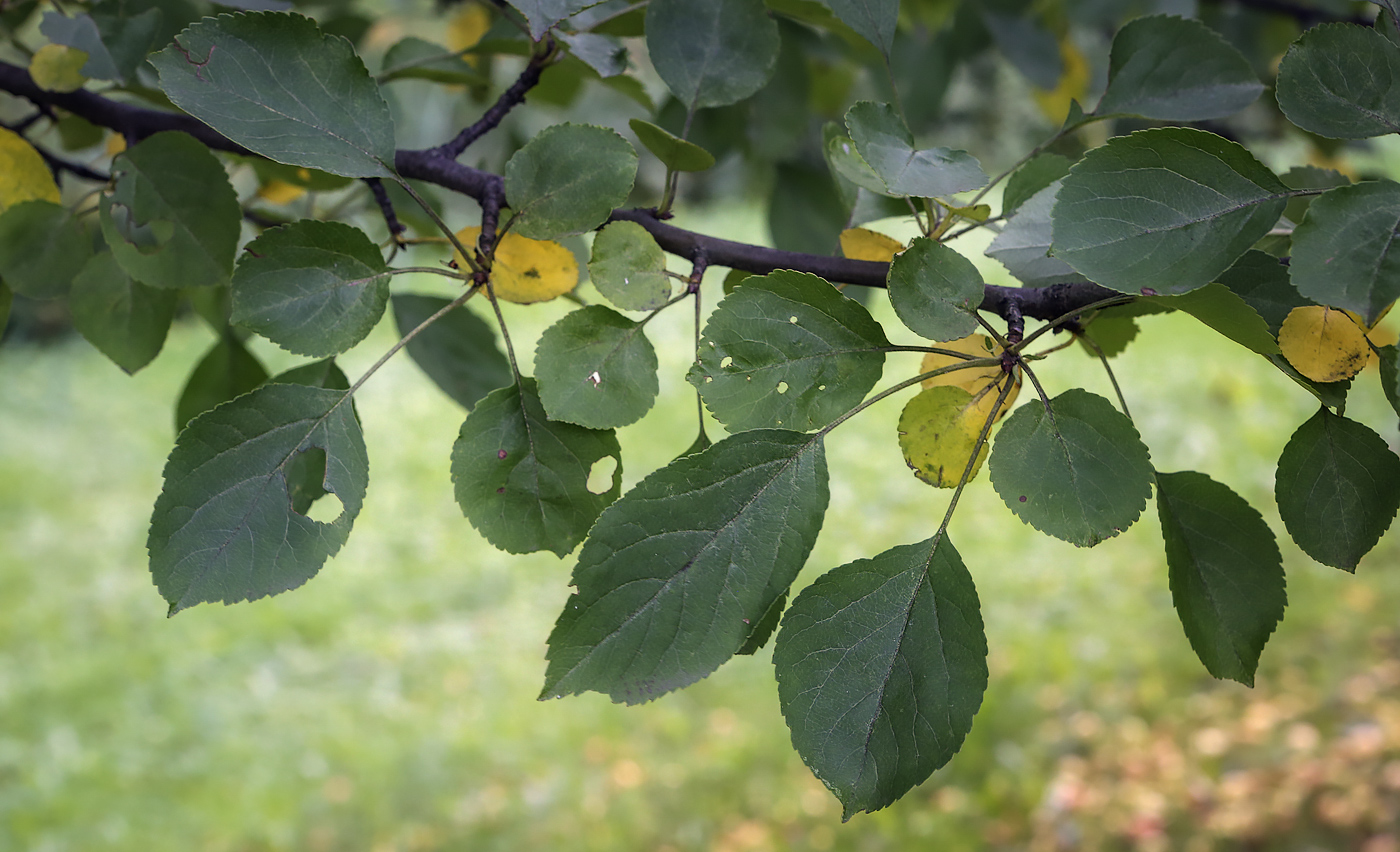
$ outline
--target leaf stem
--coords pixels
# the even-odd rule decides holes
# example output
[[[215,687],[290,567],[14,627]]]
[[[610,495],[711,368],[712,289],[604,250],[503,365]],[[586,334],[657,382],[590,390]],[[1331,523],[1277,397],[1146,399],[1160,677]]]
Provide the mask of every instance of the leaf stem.
[[[466,279],[462,273],[454,271],[448,268],[436,267],[402,267],[389,269],[388,274],[392,276],[413,273],[433,274],[451,278],[455,280],[462,281]]]
[[[1049,397],[1044,390],[1033,370],[1023,361],[1019,364],[1033,384],[1048,416],[1050,416],[1053,423],[1053,414]]]
[[[1121,408],[1131,422],[1132,416],[1123,393],[1109,362],[1108,357],[1096,341],[1087,335],[1082,334],[1078,337],[1085,342],[1099,358],[1106,372],[1119,401]]]
[[[1005,387],[1000,390],[995,404],[988,413],[964,471],[954,492],[939,528],[935,535],[933,549],[936,550],[947,529],[965,487],[971,480],[981,451],[988,439],[990,431],[996,420],[1011,390],[1016,384],[1011,374],[1004,374],[1007,381]]]
[[[397,181],[434,222],[468,265],[474,273],[481,273],[485,271],[475,260],[473,253],[468,252],[456,235],[446,224],[428,202],[415,191],[407,180],[395,175]]]
[[[460,296],[430,316],[406,334],[397,342],[379,359],[346,391],[345,399],[350,399],[368,379],[373,375],[393,356],[430,325],[452,310],[464,304],[479,291],[480,287],[472,287]]]
[[[823,437],[840,425],[854,416],[884,399],[928,379],[959,370],[990,366],[1001,366],[1000,358],[988,358],[986,359],[972,359],[959,364],[950,365],[920,374],[899,383],[863,401],[817,432],[816,437]]]
[[[1135,297],[1127,294],[1123,294],[1094,302],[1066,313],[1048,322],[1027,336],[1012,348],[1013,352],[1019,353],[1040,336],[1088,312],[1131,302]]]
[[[502,336],[509,362],[515,382],[518,386],[522,384],[522,377],[517,361],[513,346],[503,314],[501,310],[492,285],[488,282],[484,288],[489,301],[495,314]]]

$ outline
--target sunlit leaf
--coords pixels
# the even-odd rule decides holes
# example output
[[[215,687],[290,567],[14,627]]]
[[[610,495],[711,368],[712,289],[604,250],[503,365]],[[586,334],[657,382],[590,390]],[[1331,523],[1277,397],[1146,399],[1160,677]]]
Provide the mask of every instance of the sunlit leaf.
[[[303,585],[343,545],[362,505],[368,479],[368,458],[358,422],[344,392],[289,384],[270,384],[197,418],[178,438],[164,469],[164,487],[154,507],[148,543],[153,580],[174,613],[202,602],[232,603],[276,594]],[[332,523],[320,523],[295,511],[288,487],[288,470],[299,454],[314,450],[325,454],[323,488],[337,497],[343,510]]]
[[[536,375],[541,401],[551,420],[564,421],[595,429],[617,428],[637,421],[652,407],[659,389],[657,356],[640,323],[635,322],[605,307],[594,305],[571,312],[545,331],[540,337],[536,353]]]
[[[961,388],[973,395],[980,394],[984,389],[997,383],[1006,375],[1000,364],[987,366],[962,368],[926,379],[920,384],[925,388],[948,386]],[[978,359],[1000,358],[1000,350],[991,338],[982,334],[973,334],[964,338],[939,344],[938,349],[953,352],[959,352]],[[963,363],[964,359],[938,352],[929,352],[924,355],[919,368],[920,373],[930,372]],[[1022,379],[1018,368],[1015,377],[1015,384],[997,415],[998,420],[1006,414],[1015,402],[1020,392]],[[991,402],[986,404],[989,411]]]
[[[1353,139],[1377,136],[1400,131],[1400,50],[1373,28],[1339,23],[1311,27],[1293,44],[1280,62],[1276,93],[1280,108],[1291,123],[1323,137]]]
[[[364,339],[383,315],[389,293],[389,271],[377,247],[361,230],[341,223],[304,220],[264,232],[246,247],[247,255],[239,263],[232,282],[232,322],[251,329],[290,351],[314,357],[337,355]]]
[[[890,550],[831,570],[803,590],[785,614],[775,643],[774,662],[782,711],[792,733],[793,745],[813,772],[843,802],[843,818],[888,806],[953,757],[969,731],[988,682],[987,647],[975,584],[949,539],[945,536]]]
[[[1135,295],[1171,295],[1187,292],[1211,282],[1273,227],[1286,205],[1288,189],[1243,147],[1201,130],[1162,127],[1116,138],[1088,153],[1065,178],[1054,207],[1054,255],[1100,285]]]
[[[976,159],[966,152],[947,148],[916,148],[913,135],[894,109],[887,104],[864,101],[853,105],[846,115],[846,124],[857,150],[865,162],[879,177],[887,194],[898,196],[929,197],[949,195],[979,188],[989,181]]]
[[[1286,603],[1285,580],[1280,553],[1273,533],[1258,512],[1226,486],[1196,472],[1158,473],[1156,477],[1158,512],[1164,539],[1173,601],[1191,645],[1209,672],[1217,678],[1230,678],[1252,687],[1261,651],[1283,615]]]
[[[67,46],[56,44],[48,44],[39,48],[30,59],[29,66],[30,75],[41,89],[53,92],[65,93],[77,91],[82,88],[88,79],[81,70],[88,62],[88,54],[81,50]]]
[[[156,357],[163,345],[178,303],[178,294],[173,291],[153,288],[130,278],[109,251],[93,256],[73,280],[69,301],[74,327],[101,352],[128,373],[135,373]]]
[[[842,253],[845,257],[858,260],[889,262],[906,247],[903,243],[884,234],[864,228],[849,228],[840,233],[840,242]]]
[[[206,146],[182,132],[164,132],[149,137],[120,155],[113,163],[114,187],[100,205],[103,234],[123,268],[137,280],[151,286],[172,289],[221,285],[229,281],[240,233],[241,209],[222,165]]]
[[[1052,399],[1049,412],[1039,402],[1021,406],[1006,419],[994,444],[988,468],[994,488],[1014,514],[1042,532],[1080,546],[1093,546],[1124,531],[1139,517],[1150,494],[1153,472],[1149,455],[1131,421],[1104,398],[1075,387]]]
[[[760,0],[651,0],[647,7],[645,25],[646,43],[653,66],[676,98],[688,108],[721,106],[736,103],[757,92],[771,78],[781,46],[778,27]]]
[[[1305,553],[1323,564],[1353,572],[1362,557],[1371,550],[1389,527],[1400,505],[1400,460],[1380,436],[1366,426],[1322,409],[1295,431],[1280,456],[1275,479],[1275,494],[1282,520],[1291,537]]]
[[[918,478],[934,487],[953,488],[961,481],[985,423],[998,398],[998,392],[994,387],[976,396],[962,387],[944,386],[924,389],[905,406],[898,424],[899,444],[906,462]],[[976,477],[986,456],[988,444],[982,444],[968,479]]]
[[[588,125],[563,124],[547,128],[518,150],[507,163],[504,176],[506,197],[516,216],[512,224],[513,232],[535,239],[553,239],[590,230],[604,223],[614,208],[623,204],[631,191],[639,161],[630,144],[610,129]]]
[[[592,282],[601,294],[616,306],[625,310],[647,311],[658,309],[670,299],[673,289],[671,279],[666,273],[666,257],[654,238],[638,223],[618,220],[609,224],[599,231],[593,242],[588,269]]]
[[[741,649],[797,575],[813,545],[828,502],[827,472],[821,440],[783,430],[757,430],[736,435],[652,473],[602,514],[583,547],[572,580],[578,591],[569,599],[550,637],[543,698],[592,691],[604,692],[618,702],[641,703],[705,677]]]
[[[933,341],[948,341],[965,337],[978,327],[975,312],[983,300],[985,284],[980,273],[973,264],[954,249],[928,238],[918,237],[891,263],[888,280],[889,299],[901,321],[912,331]]]
[[[1400,297],[1400,248],[1396,247],[1400,229],[1400,183],[1384,180],[1337,187],[1315,198],[1293,234],[1290,279],[1299,293],[1321,304],[1350,310],[1362,315],[1368,325],[1374,324],[1388,307]]]
[[[571,424],[550,421],[540,402],[534,380],[525,378],[520,385],[499,388],[480,401],[464,421],[452,451],[451,469],[456,498],[469,521],[493,546],[513,554],[549,550],[562,557],[570,552],[585,536],[602,510],[616,499],[621,490],[621,450],[612,431],[596,431]],[[593,465],[606,457],[616,461],[610,482],[596,493],[587,488]]]
[[[715,416],[732,431],[774,426],[803,431],[824,426],[859,403],[881,376],[885,357],[880,348],[890,345],[880,326],[860,304],[842,295],[825,280],[806,273],[779,271],[760,277],[752,277],[723,300],[707,321],[696,364],[687,375]]]
[[[1283,355],[1302,375],[1316,382],[1335,382],[1357,375],[1366,365],[1371,353],[1365,330],[1343,311],[1317,306],[1304,306],[1292,310],[1282,324],[1278,340]]]
[[[208,17],[184,30],[175,44],[149,58],[160,73],[160,87],[175,104],[234,141],[273,160],[351,177],[392,177],[395,152],[394,126],[389,109],[364,65],[347,40],[322,33],[312,19],[296,14],[257,12]]]
[[[1134,19],[1116,33],[1111,49],[1108,86],[1095,111],[1096,115],[1131,114],[1164,121],[1192,121],[1228,117],[1253,103],[1264,90],[1248,60],[1220,35],[1199,21],[1162,15]]]
[[[629,125],[642,144],[665,165],[672,170],[690,172],[707,170],[715,164],[714,156],[701,147],[678,137],[650,122],[635,118],[629,120]]]
[[[464,306],[459,306],[429,325],[407,344],[408,354],[441,390],[468,410],[491,391],[511,384],[513,378],[507,358],[499,349],[493,327]],[[450,303],[450,299],[414,294],[395,294],[390,298],[399,335],[406,335]]]

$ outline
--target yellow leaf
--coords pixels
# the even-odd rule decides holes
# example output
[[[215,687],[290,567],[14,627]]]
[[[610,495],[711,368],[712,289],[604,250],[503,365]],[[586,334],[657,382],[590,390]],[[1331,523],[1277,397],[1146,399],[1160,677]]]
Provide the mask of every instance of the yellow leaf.
[[[1069,40],[1065,39],[1059,44],[1063,67],[1060,79],[1055,89],[1033,89],[1032,95],[1041,112],[1053,123],[1062,123],[1068,116],[1071,100],[1084,101],[1090,80],[1090,66],[1084,54]]]
[[[935,487],[946,488],[956,487],[967,467],[990,410],[996,401],[997,390],[993,388],[978,398],[960,387],[943,386],[923,390],[906,405],[898,424],[899,442],[907,463],[921,480]],[[975,477],[987,455],[987,444],[982,444],[970,476]]]
[[[906,248],[903,244],[886,235],[865,228],[853,228],[842,231],[840,235],[840,243],[843,255],[851,259],[882,262],[890,262],[894,256]]]
[[[114,157],[120,154],[126,150],[127,146],[126,140],[124,136],[118,133],[112,133],[107,137],[104,148],[106,154],[110,157]]]
[[[530,239],[514,233],[507,233],[497,245],[490,283],[497,298],[516,303],[525,304],[547,301],[570,291],[578,284],[579,272],[576,259],[570,250],[556,242]],[[475,246],[480,233],[480,227],[463,228],[456,235],[465,247]],[[458,254],[455,258],[459,268],[467,268],[462,258]]]
[[[943,374],[923,381],[922,386],[928,388],[943,386],[958,387],[973,395],[978,394],[1001,379],[1004,374],[999,365],[980,367],[972,367]],[[1000,356],[995,343],[990,337],[982,334],[974,334],[959,340],[939,344],[937,348],[964,353],[978,359]],[[964,362],[962,358],[936,353],[929,353],[924,356],[919,372],[927,372]],[[997,416],[997,420],[1001,419],[1015,401],[1020,391],[1021,379],[1018,371],[1015,385]],[[997,392],[994,390],[988,393],[984,409],[989,410]]]
[[[63,45],[48,44],[36,51],[30,60],[29,71],[36,84],[43,89],[55,92],[71,92],[81,88],[88,79],[80,72],[88,59],[88,54],[81,50]]]
[[[454,51],[462,51],[476,45],[490,28],[491,22],[491,15],[485,7],[477,4],[470,4],[448,22],[446,39],[448,47]],[[467,62],[473,62],[474,57],[467,57]]]
[[[279,180],[272,180],[260,186],[257,195],[261,198],[273,204],[280,205],[289,204],[306,194],[304,188]]]
[[[1320,382],[1340,381],[1357,375],[1366,365],[1371,353],[1364,329],[1342,311],[1319,306],[1306,306],[1293,309],[1285,319],[1278,336],[1280,349],[1291,365],[1307,378]]]
[[[60,194],[51,172],[38,151],[19,135],[9,130],[0,128],[0,212],[24,201],[43,200],[60,203]]]

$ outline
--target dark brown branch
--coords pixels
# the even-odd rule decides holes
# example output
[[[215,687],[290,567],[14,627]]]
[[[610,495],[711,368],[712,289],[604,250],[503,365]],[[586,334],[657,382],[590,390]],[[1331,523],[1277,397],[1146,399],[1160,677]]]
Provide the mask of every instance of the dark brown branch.
[[[613,211],[612,220],[634,221],[649,231],[664,250],[694,262],[703,256],[707,264],[763,274],[780,268],[814,273],[832,282],[884,288],[889,264],[791,252],[710,237],[670,225],[645,210],[623,209]],[[91,122],[118,131],[134,142],[164,130],[185,131],[213,149],[257,156],[193,118],[109,99],[83,90],[70,93],[47,92],[36,86],[25,69],[0,61],[0,89],[24,98],[41,107],[53,106],[78,114]],[[483,209],[483,245],[492,245],[497,217],[504,204],[504,180],[498,175],[461,165],[438,149],[397,151],[394,167],[403,178],[424,181],[475,199]],[[1117,294],[1090,283],[1033,288],[987,286],[980,309],[1005,318],[1013,316],[1012,305],[1025,317],[1048,320]]]
[[[1365,26],[1369,26],[1373,23],[1368,17],[1339,14],[1324,9],[1298,2],[1287,0],[1211,0],[1219,4],[1228,4],[1291,17],[1304,29],[1320,23],[1343,22]]]
[[[381,178],[368,178],[364,181],[370,189],[375,200],[380,209],[391,237],[395,242],[399,242],[399,236],[407,230],[399,220],[387,191],[384,187]]]
[[[56,181],[61,179],[59,174],[65,171],[81,178],[101,183],[110,182],[110,175],[99,172],[84,165],[55,155],[35,144],[35,148],[54,174]]]
[[[513,108],[523,102],[528,91],[538,84],[542,71],[552,60],[554,53],[554,44],[552,38],[546,38],[545,50],[533,55],[518,78],[476,122],[465,128],[452,140],[432,150],[451,160],[460,156],[470,144],[495,128]]]

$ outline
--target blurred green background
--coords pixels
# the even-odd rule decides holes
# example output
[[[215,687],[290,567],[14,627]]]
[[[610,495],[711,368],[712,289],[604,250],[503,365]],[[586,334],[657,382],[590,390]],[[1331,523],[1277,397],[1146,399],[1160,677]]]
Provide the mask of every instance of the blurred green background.
[[[546,636],[568,593],[569,560],[496,553],[466,523],[453,500],[446,461],[463,413],[402,356],[366,385],[359,400],[373,467],[368,501],[347,546],[307,586],[281,597],[229,607],[202,606],[170,620],[145,568],[144,530],[173,434],[171,407],[189,367],[214,336],[193,317],[178,325],[160,359],[128,378],[76,336],[44,347],[6,342],[0,360],[0,849],[32,850],[1001,849],[1400,849],[1399,544],[1392,532],[1352,576],[1311,563],[1286,539],[1271,503],[1273,465],[1286,439],[1317,403],[1269,365],[1182,316],[1145,317],[1140,338],[1115,362],[1138,425],[1160,470],[1201,469],[1249,498],[1281,536],[1291,603],[1251,689],[1212,680],[1196,660],[1172,611],[1154,506],[1128,533],[1087,551],[1039,535],[1013,518],[983,478],[970,487],[950,532],[980,587],[991,653],[991,684],[969,739],[953,762],[888,810],[840,823],[840,808],[791,750],[766,652],[732,661],[704,682],[641,707],[620,707],[597,695],[538,703]],[[919,483],[901,460],[894,425],[909,392],[879,405],[831,434],[832,506],[801,583],[836,565],[930,535],[949,496]],[[693,393],[682,380],[692,328],[678,310],[648,327],[662,357],[663,391],[655,412],[621,433],[628,486],[687,447],[695,434]],[[1077,384],[1111,395],[1101,367],[1075,346],[1038,369],[1051,395]],[[1370,371],[1359,380],[1349,411],[1396,441],[1395,421]],[[533,336],[570,306],[553,303],[511,311],[511,327],[526,359]],[[690,224],[735,235],[762,233],[754,213],[716,210]],[[353,379],[392,342],[387,323],[342,361]],[[886,382],[911,374],[917,355],[890,360]],[[267,345],[256,350],[274,372],[295,362]],[[893,320],[878,295],[871,310]]]

